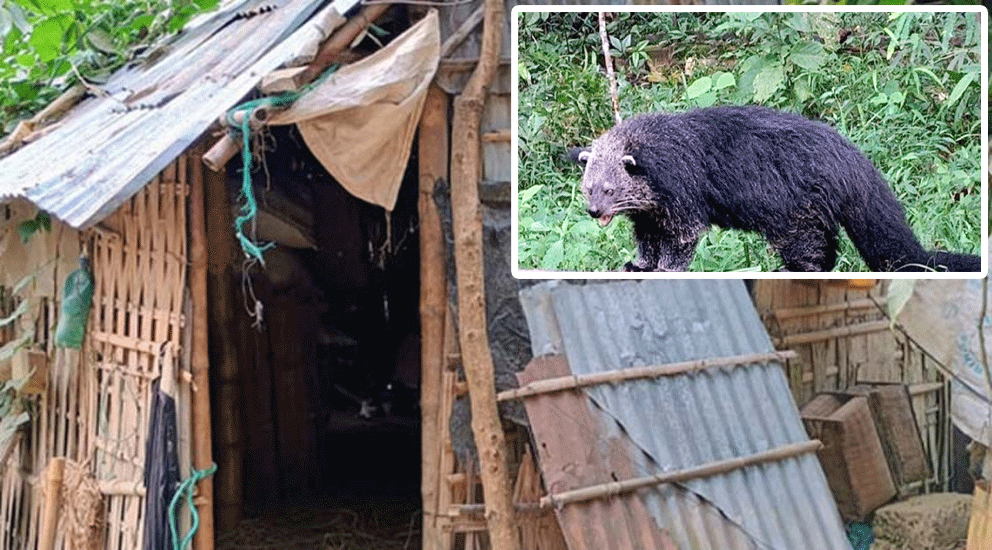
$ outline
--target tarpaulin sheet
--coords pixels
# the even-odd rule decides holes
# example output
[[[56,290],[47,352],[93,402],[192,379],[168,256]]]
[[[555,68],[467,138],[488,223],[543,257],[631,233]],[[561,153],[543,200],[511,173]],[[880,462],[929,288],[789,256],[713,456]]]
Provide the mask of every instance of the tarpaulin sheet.
[[[440,37],[436,10],[432,12],[381,50],[355,63],[343,67],[296,101],[292,107],[273,116],[269,124],[287,124],[296,123],[307,145],[319,161],[344,188],[357,197],[392,211],[406,167],[428,87],[437,69],[440,52]]]
[[[954,424],[971,438],[984,442],[992,440],[992,415],[990,393],[984,367],[978,329],[982,302],[982,279],[974,280],[921,280],[916,282],[905,304],[898,313],[896,319],[904,328],[910,337],[953,372],[951,387],[951,411]],[[988,356],[992,361],[992,296],[989,296],[989,310],[982,321]]]

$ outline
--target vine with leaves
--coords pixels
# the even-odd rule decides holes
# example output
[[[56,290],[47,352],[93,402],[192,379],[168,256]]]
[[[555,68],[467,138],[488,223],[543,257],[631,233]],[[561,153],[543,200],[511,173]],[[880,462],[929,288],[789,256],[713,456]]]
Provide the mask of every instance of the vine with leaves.
[[[217,0],[0,0],[0,137],[11,132],[19,121],[28,118],[73,84],[82,83],[88,86],[99,86],[118,68],[141,53],[150,45],[179,31],[192,17],[217,5]]]

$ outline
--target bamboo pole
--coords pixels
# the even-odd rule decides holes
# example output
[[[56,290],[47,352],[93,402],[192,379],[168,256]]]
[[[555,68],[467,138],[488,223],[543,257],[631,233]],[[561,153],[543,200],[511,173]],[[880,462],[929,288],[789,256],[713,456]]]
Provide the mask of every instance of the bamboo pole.
[[[885,305],[885,299],[877,300],[870,298],[864,298],[855,300],[847,301],[831,304],[776,309],[771,312],[777,319],[782,320],[798,317],[810,316],[854,310],[869,309]]]
[[[365,6],[361,12],[335,31],[333,35],[321,46],[314,60],[300,76],[298,81],[305,83],[313,81],[325,71],[329,66],[333,64],[337,55],[351,44],[350,43],[374,21],[384,14],[391,5],[387,3],[378,3]]]
[[[213,334],[210,358],[215,370],[215,402],[219,411],[217,428],[222,434],[217,439],[216,459],[219,474],[215,480],[215,530],[222,533],[231,530],[241,518],[243,507],[243,488],[242,483],[244,442],[241,418],[243,414],[237,354],[240,342],[233,313],[240,307],[234,288],[236,277],[233,268],[237,260],[237,245],[232,231],[233,219],[226,174],[207,171],[204,175],[204,197],[207,210],[206,221],[206,236],[209,244],[207,258],[209,310],[209,325]]]
[[[887,330],[891,327],[889,320],[880,320],[835,328],[801,333],[786,336],[778,339],[779,346],[786,347],[831,339]]]
[[[557,392],[589,386],[639,379],[678,375],[714,368],[777,361],[783,362],[796,357],[796,352],[790,350],[765,353],[749,354],[730,357],[699,360],[615,370],[583,375],[573,375],[536,381],[519,388],[500,392],[497,396],[497,401],[503,401]]]
[[[57,530],[65,462],[65,457],[53,457],[49,463],[46,472],[46,490],[44,510],[40,531],[39,550],[55,550]]]
[[[490,544],[494,550],[518,550],[519,542],[515,526],[506,456],[506,442],[496,405],[493,362],[488,343],[482,253],[482,223],[478,186],[481,177],[480,144],[480,125],[488,88],[495,74],[499,57],[504,10],[503,0],[486,0],[480,59],[461,95],[456,98],[452,136],[452,207],[458,294],[458,323],[463,363],[470,394],[473,434],[479,458]]]
[[[785,445],[760,453],[713,462],[699,466],[655,475],[601,484],[542,497],[540,502],[542,507],[561,507],[568,504],[602,498],[606,498],[631,492],[643,488],[665,483],[677,483],[726,473],[753,465],[790,458],[819,450],[823,445],[818,439]]]
[[[439,425],[439,415],[442,373],[444,366],[444,322],[447,305],[443,239],[439,215],[433,199],[435,182],[448,179],[448,130],[447,95],[435,84],[428,91],[419,128],[419,192],[418,199],[420,254],[421,379],[422,461],[423,550],[442,550],[440,534],[435,525],[435,517],[438,511],[438,492],[441,473],[438,441],[445,426]]]
[[[462,22],[460,26],[445,40],[441,47],[440,59],[444,59],[451,55],[465,40],[483,20],[485,13],[485,4],[481,4],[478,8]]]
[[[189,283],[191,298],[190,321],[192,325],[191,364],[193,383],[192,421],[193,425],[193,466],[199,470],[209,468],[213,462],[211,436],[211,421],[210,406],[207,273],[207,247],[204,190],[204,174],[201,157],[200,162],[194,162],[192,167],[193,179],[190,190],[189,205],[190,246]],[[208,476],[198,483],[198,495],[197,502],[200,524],[193,541],[195,550],[210,550],[214,549],[213,480]],[[202,156],[202,152],[198,152],[197,156]]]

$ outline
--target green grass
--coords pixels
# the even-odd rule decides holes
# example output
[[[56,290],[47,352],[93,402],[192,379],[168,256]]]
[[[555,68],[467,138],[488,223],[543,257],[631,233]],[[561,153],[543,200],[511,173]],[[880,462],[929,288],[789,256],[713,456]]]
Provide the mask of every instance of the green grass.
[[[622,117],[648,111],[685,111],[695,107],[725,104],[760,104],[828,122],[855,143],[879,168],[906,210],[910,224],[925,247],[972,253],[980,252],[980,115],[979,28],[977,14],[885,13],[801,14],[795,13],[618,13],[608,24],[618,81]],[[586,145],[613,125],[595,13],[520,12],[518,121],[519,265],[522,269],[613,272],[637,253],[627,218],[620,216],[604,229],[585,214],[586,203],[578,188],[582,171],[564,158],[568,147]],[[702,237],[690,271],[775,271],[782,264],[760,235],[714,228]],[[844,235],[836,271],[867,271],[867,267]]]

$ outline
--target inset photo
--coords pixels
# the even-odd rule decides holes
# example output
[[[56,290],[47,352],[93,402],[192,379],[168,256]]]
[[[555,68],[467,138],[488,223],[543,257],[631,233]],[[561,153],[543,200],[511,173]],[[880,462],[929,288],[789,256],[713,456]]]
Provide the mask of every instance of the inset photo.
[[[515,7],[511,15],[515,88],[512,138],[514,145],[514,275],[521,278],[602,277],[849,277],[853,273],[888,278],[979,278],[987,272],[988,153],[987,23],[982,6],[924,7],[761,7],[699,11],[702,7],[656,7],[607,12],[557,7]]]

